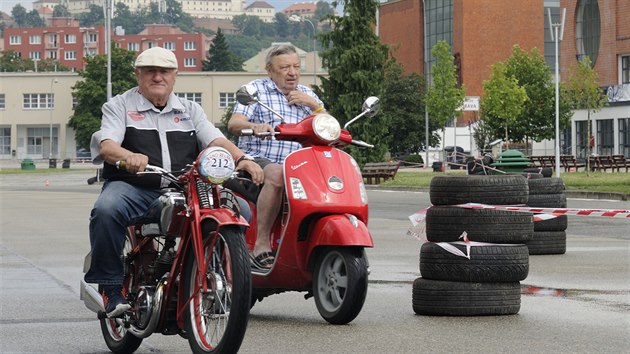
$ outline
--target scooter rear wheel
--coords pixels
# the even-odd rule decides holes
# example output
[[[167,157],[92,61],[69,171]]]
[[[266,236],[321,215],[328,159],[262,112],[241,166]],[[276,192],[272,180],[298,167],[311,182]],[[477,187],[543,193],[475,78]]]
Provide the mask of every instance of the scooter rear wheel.
[[[315,266],[313,277],[313,292],[317,308],[322,317],[331,324],[346,324],[352,321],[359,314],[365,301],[367,292],[368,282],[367,259],[363,249],[339,248],[330,248],[321,252]]]

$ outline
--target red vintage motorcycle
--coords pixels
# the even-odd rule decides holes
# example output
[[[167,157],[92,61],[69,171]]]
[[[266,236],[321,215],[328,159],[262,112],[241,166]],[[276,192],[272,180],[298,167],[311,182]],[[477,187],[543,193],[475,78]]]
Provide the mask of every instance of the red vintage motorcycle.
[[[356,161],[348,154],[338,149],[351,144],[362,147],[374,147],[364,142],[354,140],[345,127],[363,116],[371,117],[377,113],[379,106],[378,98],[370,97],[363,103],[363,112],[349,122],[342,129],[336,119],[328,114],[314,114],[295,124],[286,124],[280,115],[258,100],[256,89],[250,85],[246,85],[237,90],[237,100],[242,104],[260,104],[282,120],[275,128],[274,139],[299,142],[304,147],[287,156],[283,164],[285,184],[285,190],[283,204],[271,232],[272,249],[276,252],[275,261],[269,272],[252,268],[253,297],[252,305],[270,295],[290,291],[306,292],[305,298],[314,297],[318,311],[325,320],[333,324],[345,324],[351,322],[361,311],[367,294],[369,267],[364,247],[373,247],[373,240],[367,227],[368,219],[368,200],[360,169]],[[249,201],[253,216],[250,227],[246,234],[248,245],[252,250],[256,239],[256,205]],[[239,187],[230,187],[238,194]],[[241,134],[253,134],[248,129]]]
[[[121,257],[125,271],[123,292],[132,308],[120,318],[107,318],[100,290],[82,280],[81,297],[87,307],[98,314],[104,339],[110,350],[115,353],[132,353],[139,347],[143,339],[154,333],[169,335],[178,334],[187,339],[193,353],[236,353],[241,345],[247,326],[251,296],[251,280],[249,259],[243,231],[249,225],[240,214],[238,199],[228,190],[219,185],[233,175],[235,164],[231,156],[224,148],[210,147],[202,151],[194,163],[188,170],[177,176],[159,167],[147,166],[145,173],[156,173],[171,181],[174,188],[165,189],[145,218],[128,227]],[[86,266],[90,264],[88,254]]]

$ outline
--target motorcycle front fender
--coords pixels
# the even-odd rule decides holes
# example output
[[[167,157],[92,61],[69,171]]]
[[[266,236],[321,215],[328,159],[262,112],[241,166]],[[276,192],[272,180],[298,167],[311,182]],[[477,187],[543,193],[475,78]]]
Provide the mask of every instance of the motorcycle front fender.
[[[317,247],[322,246],[350,246],[373,247],[373,242],[372,237],[366,225],[360,220],[353,215],[349,214],[342,214],[340,215],[330,215],[323,217],[316,222],[311,232],[310,239],[312,240],[309,246],[308,254],[312,254],[313,250]]]

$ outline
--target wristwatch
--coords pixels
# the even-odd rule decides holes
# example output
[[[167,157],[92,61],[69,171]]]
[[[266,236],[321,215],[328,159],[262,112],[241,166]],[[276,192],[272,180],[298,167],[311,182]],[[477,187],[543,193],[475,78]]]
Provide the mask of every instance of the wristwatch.
[[[235,166],[238,166],[239,163],[244,160],[253,161],[254,161],[254,157],[250,156],[252,155],[245,154],[238,158],[235,164]]]

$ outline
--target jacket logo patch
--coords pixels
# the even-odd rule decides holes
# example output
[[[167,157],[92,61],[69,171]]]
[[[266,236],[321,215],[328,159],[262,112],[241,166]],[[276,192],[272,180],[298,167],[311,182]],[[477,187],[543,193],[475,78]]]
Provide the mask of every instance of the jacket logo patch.
[[[175,116],[174,118],[174,122],[177,123],[186,121],[190,121],[191,119],[191,117],[189,116]]]
[[[128,111],[127,114],[133,121],[141,121],[145,119],[145,115],[137,111]]]

